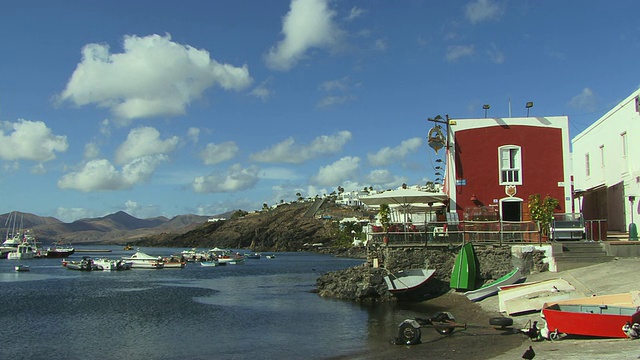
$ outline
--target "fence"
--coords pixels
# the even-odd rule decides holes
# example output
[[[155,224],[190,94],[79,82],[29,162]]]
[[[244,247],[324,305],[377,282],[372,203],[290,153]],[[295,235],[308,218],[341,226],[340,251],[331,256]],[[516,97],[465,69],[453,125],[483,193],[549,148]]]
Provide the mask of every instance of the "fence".
[[[453,222],[432,222],[424,225],[402,224],[392,224],[386,233],[380,226],[370,225],[366,230],[369,244],[385,244],[391,246],[427,246],[432,245],[455,244],[466,242],[497,244],[510,243],[540,243],[539,229],[536,223],[528,221],[524,222],[504,221],[457,221]]]

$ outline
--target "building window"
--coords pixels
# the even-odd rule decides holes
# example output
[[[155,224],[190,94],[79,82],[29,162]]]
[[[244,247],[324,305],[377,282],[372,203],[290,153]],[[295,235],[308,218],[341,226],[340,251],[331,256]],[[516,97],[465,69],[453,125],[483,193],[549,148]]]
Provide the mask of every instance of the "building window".
[[[585,154],[585,173],[588,178],[590,175],[590,162],[589,153]]]
[[[521,162],[521,150],[520,146],[509,145],[498,148],[499,154],[500,178],[500,185],[522,185],[521,173],[522,169]]]
[[[599,149],[600,153],[600,165],[603,169],[605,166],[605,158],[604,149],[604,145],[600,145]]]

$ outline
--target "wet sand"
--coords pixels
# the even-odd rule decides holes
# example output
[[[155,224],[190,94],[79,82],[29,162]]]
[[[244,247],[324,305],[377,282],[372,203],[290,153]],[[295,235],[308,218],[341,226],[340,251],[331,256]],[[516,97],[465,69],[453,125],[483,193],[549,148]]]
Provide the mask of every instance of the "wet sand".
[[[426,301],[422,304],[413,305],[411,311],[404,311],[394,317],[396,321],[389,322],[386,329],[377,333],[371,337],[370,349],[360,354],[353,354],[337,359],[358,359],[389,360],[398,359],[427,358],[459,360],[485,359],[497,356],[511,349],[519,347],[527,338],[523,334],[514,333],[512,328],[499,330],[490,325],[489,318],[501,315],[497,312],[486,311],[477,304],[470,301],[460,293],[451,292],[437,298]],[[413,345],[398,345],[392,344],[392,339],[397,336],[398,326],[404,319],[419,317],[425,318],[433,315],[433,308],[453,313],[457,323],[467,323],[467,329],[457,328],[452,334],[443,336],[431,328],[421,328],[421,343]],[[421,312],[421,307],[426,310]]]

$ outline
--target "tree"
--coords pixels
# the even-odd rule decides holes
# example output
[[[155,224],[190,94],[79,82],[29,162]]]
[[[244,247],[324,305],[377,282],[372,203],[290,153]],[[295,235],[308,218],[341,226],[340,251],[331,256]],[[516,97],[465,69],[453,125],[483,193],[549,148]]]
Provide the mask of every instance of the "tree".
[[[549,236],[550,226],[553,219],[554,210],[558,207],[560,201],[548,195],[541,199],[541,195],[536,193],[529,196],[528,208],[529,208],[532,220],[536,221],[539,225],[540,236]]]
[[[387,233],[390,226],[390,208],[388,204],[385,203],[380,205],[379,212],[379,216],[380,220],[383,230],[383,232]]]

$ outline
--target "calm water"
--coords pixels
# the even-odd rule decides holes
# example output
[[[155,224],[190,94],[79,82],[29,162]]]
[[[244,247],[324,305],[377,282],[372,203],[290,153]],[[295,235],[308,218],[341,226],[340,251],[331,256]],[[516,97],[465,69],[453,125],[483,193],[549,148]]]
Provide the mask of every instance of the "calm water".
[[[0,309],[0,359],[84,359],[89,358],[112,359],[169,359],[178,356],[190,359],[221,357],[227,359],[324,359],[358,353],[367,348],[369,342],[388,333],[390,323],[397,327],[397,318],[389,318],[389,312],[379,307],[369,307],[350,302],[322,298],[311,292],[320,274],[361,264],[362,260],[348,259],[305,253],[277,253],[277,259],[246,260],[244,265],[205,267],[190,262],[185,269],[137,270],[114,272],[83,272],[68,270],[61,266],[60,259],[40,259],[24,261],[0,260],[0,298],[2,302]],[[111,253],[75,253],[71,259],[86,255],[118,258],[129,253],[115,247],[94,246],[89,248],[113,249]],[[154,255],[168,255],[178,253],[183,249],[161,248],[142,248],[141,251]],[[15,273],[12,268],[18,263],[25,263],[31,266],[31,272]]]

